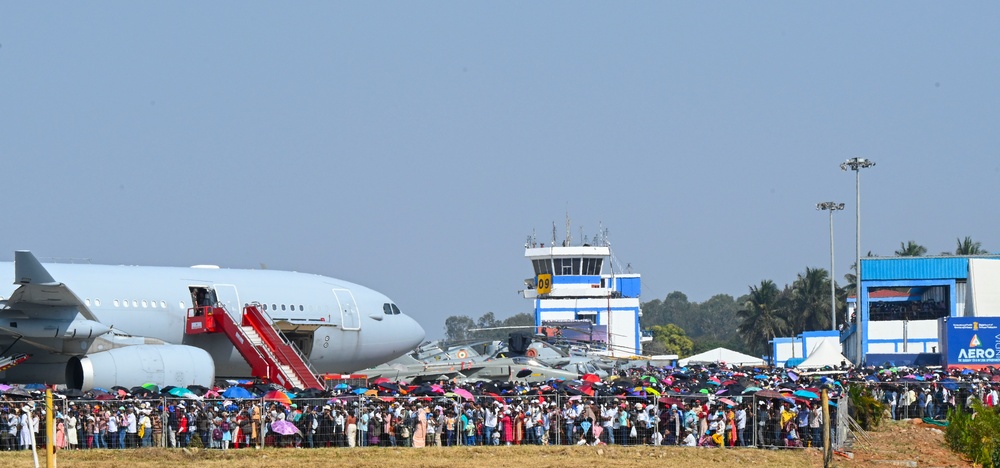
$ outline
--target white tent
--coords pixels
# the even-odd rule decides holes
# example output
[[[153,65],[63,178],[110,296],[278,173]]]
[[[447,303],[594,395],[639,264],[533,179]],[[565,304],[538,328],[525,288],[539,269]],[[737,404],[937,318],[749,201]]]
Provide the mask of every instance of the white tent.
[[[686,366],[696,364],[723,363],[730,366],[765,366],[765,361],[759,358],[721,347],[719,347],[678,361],[680,366]]]
[[[828,366],[837,368],[843,364],[851,365],[851,363],[842,353],[839,346],[827,340],[823,340],[809,353],[807,358],[796,367],[799,369],[816,369]]]

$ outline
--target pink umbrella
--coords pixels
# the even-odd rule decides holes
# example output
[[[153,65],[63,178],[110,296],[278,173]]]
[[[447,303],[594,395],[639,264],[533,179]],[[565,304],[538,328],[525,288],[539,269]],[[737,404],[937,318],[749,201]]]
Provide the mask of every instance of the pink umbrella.
[[[468,391],[464,389],[461,388],[457,388],[453,390],[455,394],[456,394],[468,400],[473,400],[474,398],[472,394]]]
[[[440,385],[432,384],[430,387],[433,392],[438,393],[445,393],[443,389]]]
[[[292,423],[288,421],[284,420],[278,420],[271,423],[271,430],[276,433],[284,435],[290,435],[294,434],[299,433],[299,429]]]
[[[731,406],[735,406],[736,404],[733,400],[726,398],[720,398],[719,401],[723,403]]]

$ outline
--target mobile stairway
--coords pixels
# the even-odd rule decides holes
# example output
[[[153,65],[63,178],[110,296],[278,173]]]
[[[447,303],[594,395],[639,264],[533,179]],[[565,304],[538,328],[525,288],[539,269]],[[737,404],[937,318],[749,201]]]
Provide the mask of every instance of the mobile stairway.
[[[295,345],[288,340],[272,325],[270,320],[257,304],[250,304],[243,308],[239,324],[224,307],[205,306],[188,309],[185,330],[186,334],[224,333],[251,367],[251,371],[254,377],[281,385],[287,389],[296,388],[304,389],[309,388],[326,389],[324,379],[318,375]]]

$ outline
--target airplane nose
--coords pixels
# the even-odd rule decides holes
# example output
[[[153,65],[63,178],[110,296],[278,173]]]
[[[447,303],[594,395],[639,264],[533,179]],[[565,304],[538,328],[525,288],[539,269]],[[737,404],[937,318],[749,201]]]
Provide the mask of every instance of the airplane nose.
[[[403,316],[409,322],[404,325],[403,339],[407,350],[412,350],[422,343],[425,337],[425,331],[419,323],[409,316]]]

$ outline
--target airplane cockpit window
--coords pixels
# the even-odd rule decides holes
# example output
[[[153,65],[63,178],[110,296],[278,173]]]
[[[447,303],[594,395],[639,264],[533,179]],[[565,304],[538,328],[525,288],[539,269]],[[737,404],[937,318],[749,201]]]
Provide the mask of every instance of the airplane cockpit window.
[[[384,303],[383,306],[383,313],[386,315],[392,315],[392,312],[391,307],[389,303]]]
[[[512,358],[513,362],[518,365],[525,365],[540,366],[539,362],[533,359],[521,356]]]
[[[399,308],[394,304],[390,304],[391,306],[393,315],[400,315],[401,313]]]

